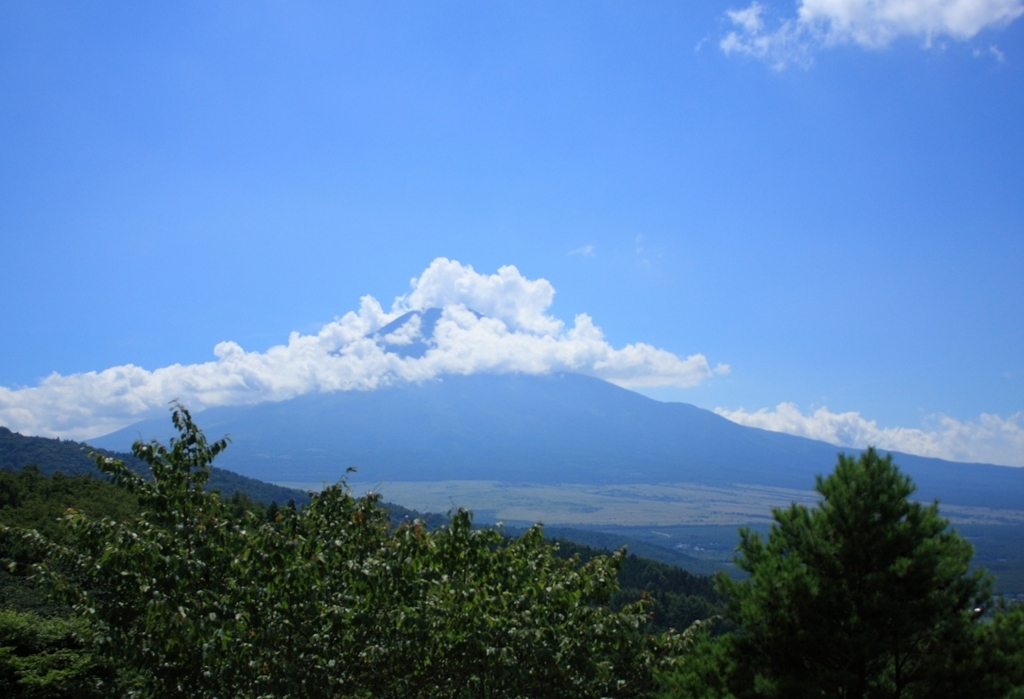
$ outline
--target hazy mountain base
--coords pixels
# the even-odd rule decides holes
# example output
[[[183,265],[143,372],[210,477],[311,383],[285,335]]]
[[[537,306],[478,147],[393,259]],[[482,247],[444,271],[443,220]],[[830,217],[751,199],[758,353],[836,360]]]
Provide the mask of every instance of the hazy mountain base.
[[[334,483],[350,465],[358,468],[357,479],[371,483],[472,480],[556,485],[573,482],[601,486],[621,484],[695,483],[712,487],[746,484],[803,491],[812,488],[815,475],[827,472],[841,450],[855,456],[860,450],[739,425],[709,411],[681,403],[663,403],[595,378],[570,374],[540,376],[479,374],[373,390],[309,394],[281,402],[207,409],[200,419],[211,436],[231,435],[233,444],[218,461],[218,466],[270,482]],[[1024,510],[1024,469],[981,464],[955,463],[905,454],[893,454],[896,462],[915,482],[922,500],[940,499],[945,514],[950,505]],[[116,451],[127,451],[137,438],[167,440],[169,427],[165,416],[159,416],[89,442]]]
[[[818,498],[813,491],[756,485],[712,486],[693,483],[617,484],[612,485],[517,483],[483,480],[450,480],[446,481],[388,481],[377,483],[352,483],[355,492],[379,491],[386,499],[420,511],[443,512],[457,505],[472,509],[478,517],[525,526],[540,521],[550,525],[629,526],[720,525],[742,525],[771,522],[772,507],[786,507],[792,502],[813,506]],[[1024,510],[988,508],[941,503],[944,516],[955,524],[996,525],[1024,525]],[[305,490],[320,490],[322,483],[280,483]]]

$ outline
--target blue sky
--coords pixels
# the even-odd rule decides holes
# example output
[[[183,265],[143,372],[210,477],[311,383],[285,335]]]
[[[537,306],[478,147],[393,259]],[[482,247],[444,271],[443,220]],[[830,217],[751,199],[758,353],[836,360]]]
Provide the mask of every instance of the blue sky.
[[[524,300],[533,316],[565,321],[551,336],[564,341],[582,313],[603,333],[579,367],[662,399],[692,402],[751,424],[855,444],[868,440],[935,455],[1024,465],[1024,3],[1019,0],[913,0],[901,3],[854,0],[755,3],[459,3],[0,3],[0,229],[4,251],[0,290],[0,423],[26,432],[80,437],[163,409],[165,393],[135,394],[132,382],[107,385],[87,373],[131,365],[145,371],[218,362],[213,348],[226,340],[255,355],[317,333],[373,295],[388,315],[397,296],[411,297],[437,257],[459,262],[447,281],[485,280],[510,264],[517,270],[494,294],[515,294],[546,279],[551,302]],[[648,354],[617,374],[606,366],[640,343],[680,358],[677,368],[650,369],[665,355]],[[173,375],[189,385],[162,388],[187,397],[196,376]],[[448,303],[468,305],[468,297],[442,294]]]

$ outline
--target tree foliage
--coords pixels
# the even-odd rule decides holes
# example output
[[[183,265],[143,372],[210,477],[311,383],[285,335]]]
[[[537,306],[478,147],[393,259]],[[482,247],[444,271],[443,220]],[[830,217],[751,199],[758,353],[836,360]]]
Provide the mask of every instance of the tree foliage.
[[[742,581],[719,577],[717,600],[704,580],[618,554],[603,556],[568,544],[558,552],[536,526],[517,538],[473,527],[470,513],[458,509],[442,527],[384,507],[377,496],[353,497],[343,482],[314,497],[305,508],[262,506],[237,493],[227,500],[208,488],[213,460],[228,444],[208,441],[182,407],[172,414],[179,435],[167,445],[136,443],[133,453],[151,476],[106,455],[95,459],[114,485],[87,477],[46,479],[32,469],[0,477],[1,554],[33,570],[33,585],[42,582],[75,613],[48,617],[30,612],[0,611],[0,695],[16,697],[109,696],[168,697],[641,697],[656,691],[655,674],[666,697],[900,697],[961,696],[1024,699],[1024,608],[994,608],[987,575],[970,571],[971,546],[939,516],[937,506],[912,502],[913,483],[872,449],[856,459],[843,456],[832,475],[818,479],[819,506],[779,509],[767,538],[742,529],[737,562],[750,576]],[[679,634],[650,635],[652,628],[706,617]],[[655,604],[645,590],[658,590]]]
[[[447,527],[431,530],[418,521],[392,528],[376,496],[354,498],[343,483],[325,490],[303,509],[279,508],[270,522],[249,512],[238,518],[218,495],[204,490],[212,461],[227,443],[207,441],[186,410],[176,406],[173,417],[179,436],[168,445],[136,443],[133,453],[151,467],[152,482],[116,460],[100,456],[96,463],[119,486],[137,495],[141,512],[123,519],[97,518],[74,512],[64,518],[74,545],[50,545],[35,537],[49,558],[37,571],[87,619],[89,647],[135,671],[138,696],[225,697],[351,696],[380,697],[551,697],[642,696],[652,688],[652,669],[676,650],[672,635],[653,639],[638,632],[647,617],[642,603],[614,612],[609,608],[623,554],[581,562],[555,557],[538,527],[511,541],[493,530],[473,529],[469,512],[456,511]]]
[[[121,491],[105,480],[85,475],[66,476],[58,471],[48,478],[30,465],[17,472],[0,469],[0,560],[17,563],[13,571],[6,566],[0,566],[0,607],[22,612],[31,611],[47,614],[56,613],[59,608],[48,600],[43,590],[26,578],[27,566],[41,560],[46,551],[16,535],[10,528],[33,529],[50,542],[66,544],[71,542],[65,527],[59,521],[69,507],[96,516],[107,514],[119,519],[139,513],[138,503],[134,497]]]
[[[833,474],[816,480],[821,503],[812,509],[798,504],[774,511],[775,522],[765,539],[750,530],[742,529],[737,564],[750,575],[743,581],[719,577],[719,587],[730,598],[727,615],[740,629],[714,642],[709,639],[665,678],[671,696],[865,697],[1005,696],[1009,689],[1001,686],[1015,653],[1021,653],[1020,617],[998,615],[993,625],[981,622],[991,603],[990,580],[983,571],[970,572],[971,546],[939,516],[937,504],[926,505],[909,500],[915,486],[887,457],[870,448],[858,458],[841,455]],[[683,691],[695,685],[703,687],[703,695]]]
[[[117,674],[114,663],[104,661],[88,651],[83,644],[81,634],[85,629],[84,620],[77,618],[43,617],[30,612],[22,613],[0,608],[0,695],[9,699],[82,699],[107,697],[115,686]]]

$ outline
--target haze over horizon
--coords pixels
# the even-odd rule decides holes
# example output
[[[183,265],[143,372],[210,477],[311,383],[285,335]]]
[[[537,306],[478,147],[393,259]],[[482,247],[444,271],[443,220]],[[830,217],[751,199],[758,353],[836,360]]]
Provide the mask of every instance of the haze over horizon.
[[[282,400],[314,391],[363,390],[450,374],[571,371],[596,376],[660,400],[691,402],[740,423],[855,447],[870,445],[926,456],[1024,466],[1024,132],[1024,3],[1020,0],[799,0],[795,2],[603,4],[473,3],[276,6],[197,3],[171,8],[107,5],[61,7],[0,3],[0,219],[6,262],[0,281],[0,425],[29,434],[88,439],[160,413],[174,397],[193,408]],[[404,313],[434,308],[442,313],[423,357],[401,357],[371,335]],[[388,340],[396,346],[417,340],[417,325]]]

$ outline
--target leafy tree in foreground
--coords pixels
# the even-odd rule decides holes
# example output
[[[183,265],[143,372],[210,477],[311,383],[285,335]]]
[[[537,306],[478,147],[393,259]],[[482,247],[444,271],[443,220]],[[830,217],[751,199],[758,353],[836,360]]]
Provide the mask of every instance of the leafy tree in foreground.
[[[828,478],[817,477],[816,489],[823,498],[816,508],[797,505],[773,511],[775,520],[766,540],[750,530],[742,529],[737,564],[751,575],[742,582],[719,577],[719,587],[730,599],[727,616],[740,630],[716,640],[705,637],[664,681],[671,696],[874,697],[1004,696],[1009,689],[1008,668],[1021,651],[1020,615],[1000,616],[993,625],[980,621],[990,604],[990,583],[986,574],[968,570],[973,548],[939,516],[937,506],[910,502],[914,484],[891,461],[870,448],[858,458],[840,455],[837,467]]]
[[[679,650],[675,636],[647,637],[638,632],[646,617],[641,604],[614,613],[608,608],[622,554],[581,562],[556,558],[537,527],[515,540],[504,540],[497,531],[472,529],[469,513],[458,510],[447,528],[429,530],[418,521],[390,530],[387,513],[373,496],[354,499],[343,485],[327,489],[303,509],[281,508],[270,522],[249,512],[240,520],[216,494],[202,490],[214,458],[227,443],[208,443],[184,409],[177,405],[172,416],[180,435],[168,446],[136,443],[133,452],[150,466],[154,481],[148,481],[119,462],[98,457],[98,466],[139,499],[141,513],[121,520],[72,514],[65,517],[73,543],[62,547],[36,540],[49,551],[49,560],[37,569],[89,622],[88,640],[98,656],[114,659],[136,680],[135,695],[169,697],[630,697],[649,693],[655,666]]]

